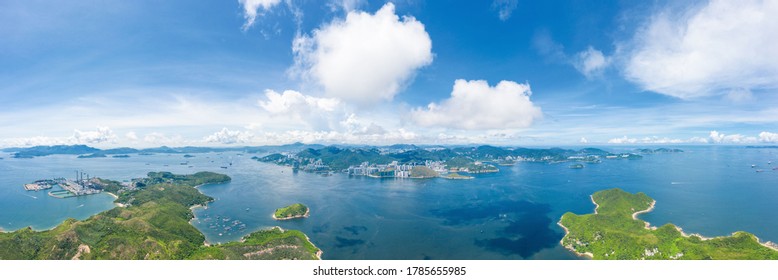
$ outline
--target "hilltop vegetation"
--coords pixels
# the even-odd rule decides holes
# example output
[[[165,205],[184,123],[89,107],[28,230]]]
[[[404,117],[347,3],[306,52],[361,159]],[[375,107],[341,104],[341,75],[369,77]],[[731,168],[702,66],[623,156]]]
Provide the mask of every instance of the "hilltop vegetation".
[[[275,219],[286,219],[299,218],[306,217],[309,212],[309,208],[301,203],[297,203],[281,208],[275,210],[273,217]]]
[[[177,175],[166,172],[152,172],[144,180],[150,183],[144,187],[128,191],[116,181],[102,180],[105,190],[120,195],[116,202],[125,203],[128,207],[118,207],[97,214],[83,221],[69,219],[51,230],[35,231],[27,228],[7,233],[0,233],[0,259],[176,259],[199,258],[206,250],[219,250],[220,246],[204,247],[205,236],[188,222],[194,217],[189,207],[203,204],[214,199],[197,191],[194,187],[201,184],[220,183],[231,180],[226,175],[209,172],[201,172],[191,175]],[[248,250],[259,247],[268,248],[278,248],[276,254],[259,254],[267,258],[280,257],[301,259],[315,257],[315,253],[310,253],[311,247],[315,248],[300,231],[287,231],[282,235],[257,234],[266,238],[260,239],[250,236],[245,239],[252,241],[239,244],[232,244],[229,250],[241,250],[243,245]],[[305,251],[285,250],[296,246],[307,249]],[[231,257],[240,259],[240,257],[222,253],[221,258]],[[242,258],[249,259],[252,255]]]
[[[778,251],[759,243],[755,235],[745,232],[737,232],[727,237],[705,238],[698,235],[686,235],[674,225],[667,224],[657,228],[647,228],[647,223],[638,219],[633,219],[633,213],[649,210],[655,201],[643,193],[631,194],[618,189],[611,189],[593,193],[592,199],[598,206],[595,214],[577,215],[569,212],[564,214],[559,222],[567,231],[561,242],[567,248],[580,254],[589,254],[595,259],[720,259],[728,260],[735,259],[757,260],[762,259],[778,259]]]
[[[296,259],[313,260],[320,259],[321,250],[313,245],[302,232],[294,230],[284,230],[278,227],[267,230],[263,230],[252,233],[237,242],[231,242],[215,246],[203,247],[188,258],[191,259],[240,259],[263,260]]]

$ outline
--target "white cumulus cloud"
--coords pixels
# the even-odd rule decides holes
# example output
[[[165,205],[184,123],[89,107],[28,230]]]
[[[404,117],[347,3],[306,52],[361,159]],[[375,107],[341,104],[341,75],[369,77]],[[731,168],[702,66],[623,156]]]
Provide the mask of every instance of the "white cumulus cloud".
[[[184,140],[182,136],[178,135],[168,136],[163,133],[155,132],[144,135],[144,141],[151,144],[174,145],[180,145],[184,144]]]
[[[584,137],[581,137],[579,141],[579,143],[584,144],[589,143],[588,139]]]
[[[81,131],[77,129],[75,130],[73,135],[70,139],[72,143],[83,144],[94,144],[106,142],[113,142],[116,140],[116,136],[110,128],[106,127],[100,127],[96,130],[92,131]]]
[[[740,134],[734,134],[728,135],[714,130],[710,132],[709,137],[712,143],[732,143],[736,144],[745,143],[753,143],[757,141],[757,137],[751,137]]]
[[[341,103],[338,99],[332,98],[322,98],[305,95],[297,91],[289,90],[279,93],[272,90],[266,90],[265,93],[266,100],[259,100],[258,105],[273,116],[285,120],[292,120],[304,123],[315,129],[325,129],[329,128],[332,118],[337,118],[342,109]]]
[[[759,141],[762,142],[773,143],[777,143],[778,141],[778,133],[765,132],[761,132],[758,136],[759,136]]]
[[[224,128],[223,129],[210,135],[205,137],[203,141],[210,143],[230,144],[243,143],[248,143],[252,142],[253,138],[253,134],[247,131],[235,131]]]
[[[245,30],[251,27],[254,23],[261,10],[265,11],[280,3],[282,0],[239,0],[238,2],[243,6],[244,12],[244,17],[246,21],[243,26],[244,31]]]
[[[671,144],[694,143],[707,143],[707,140],[697,137],[686,139],[681,139],[655,136],[639,138],[631,138],[624,136],[619,138],[615,138],[608,140],[608,144]]]
[[[358,135],[382,135],[387,133],[386,129],[379,125],[374,122],[367,122],[362,120],[352,113],[344,120],[340,122],[341,126],[345,128],[348,133]]]
[[[625,75],[630,80],[651,91],[684,99],[726,94],[733,89],[742,89],[749,90],[778,88],[778,35],[778,1],[762,1],[758,0],[738,1],[714,0],[694,10],[683,13],[668,10],[653,16],[646,26],[638,31],[629,46]]]
[[[422,23],[409,16],[400,17],[395,14],[393,3],[387,3],[374,14],[358,11],[350,11],[344,20],[336,19],[307,35],[298,36],[293,43],[293,50],[296,62],[291,71],[322,86],[327,96],[364,104],[371,104],[386,100],[391,100],[407,83],[413,76],[416,70],[431,63],[433,59],[431,50],[432,42]]]
[[[42,136],[35,136],[33,137],[21,138],[17,138],[1,139],[0,144],[4,147],[24,147],[39,146],[60,145],[64,145],[69,144],[66,139],[61,138],[57,138]]]
[[[125,138],[126,138],[133,141],[138,140],[138,136],[137,135],[134,131],[131,131],[125,134]]]
[[[604,69],[610,64],[610,57],[606,57],[601,51],[589,46],[587,50],[578,53],[575,58],[573,64],[577,70],[583,74],[588,78],[591,78],[601,74]]]
[[[502,81],[492,88],[485,80],[468,81],[460,79],[456,80],[450,98],[438,104],[432,102],[425,108],[417,108],[411,112],[411,117],[419,125],[428,127],[435,126],[473,130],[522,128],[529,127],[533,121],[542,116],[541,109],[533,104],[530,99],[531,93],[529,84],[521,84],[511,81]]]
[[[339,100],[331,98],[320,98],[304,95],[299,92],[291,90],[287,90],[280,94],[272,90],[266,90],[265,95],[268,101],[259,101],[259,105],[267,111],[274,114],[300,113],[300,112],[313,110],[334,111],[340,103]]]
[[[64,145],[87,144],[116,143],[117,137],[111,129],[107,127],[99,127],[95,130],[83,131],[75,129],[73,135],[69,137],[56,137],[40,136],[2,139],[0,142],[0,146],[11,147],[23,147],[47,145]]]
[[[626,136],[624,136],[619,138],[615,138],[608,140],[609,145],[610,144],[630,144],[637,143],[638,141],[638,139],[634,138],[629,138]]]

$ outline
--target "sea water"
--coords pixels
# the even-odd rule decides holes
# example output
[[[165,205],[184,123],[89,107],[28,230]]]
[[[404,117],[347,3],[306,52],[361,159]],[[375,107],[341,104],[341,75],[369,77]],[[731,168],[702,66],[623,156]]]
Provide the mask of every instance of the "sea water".
[[[0,225],[8,231],[30,225],[37,229],[51,228],[69,216],[80,219],[113,207],[110,195],[98,195],[66,199],[49,198],[44,192],[25,192],[21,184],[44,178],[74,176],[76,170],[119,181],[143,176],[150,171],[170,171],[176,173],[191,173],[204,170],[225,173],[233,178],[229,183],[200,186],[202,192],[217,199],[205,208],[197,208],[192,222],[212,244],[234,241],[253,231],[274,226],[304,231],[323,252],[324,259],[567,259],[578,258],[558,244],[564,233],[557,223],[561,215],[568,211],[579,214],[591,213],[595,209],[588,196],[599,190],[618,187],[630,192],[644,192],[657,200],[655,211],[639,216],[656,226],[672,222],[690,233],[699,233],[706,236],[719,236],[742,230],[756,234],[762,241],[778,241],[778,219],[772,213],[778,213],[778,171],[774,171],[778,161],[778,149],[759,149],[730,146],[681,147],[684,153],[650,154],[639,160],[606,160],[598,164],[586,164],[584,169],[570,169],[570,163],[553,164],[521,162],[511,166],[500,166],[500,173],[474,175],[473,180],[419,179],[378,179],[337,174],[330,176],[292,172],[291,168],[258,162],[238,153],[205,153],[186,158],[179,154],[133,155],[129,158],[77,159],[73,156],[50,156],[31,159],[0,159]],[[274,209],[298,202],[306,204],[312,212],[309,218],[283,221],[272,220]],[[601,147],[613,152],[631,151],[633,147]]]

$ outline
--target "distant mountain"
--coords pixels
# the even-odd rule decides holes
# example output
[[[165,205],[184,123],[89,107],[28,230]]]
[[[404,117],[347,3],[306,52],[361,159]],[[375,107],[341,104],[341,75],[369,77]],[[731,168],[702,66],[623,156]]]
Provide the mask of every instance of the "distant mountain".
[[[237,152],[254,153],[265,152],[265,147],[226,147],[222,148],[204,147],[192,147],[192,146],[173,148],[165,146],[153,148],[139,149],[124,147],[107,149],[103,150],[85,145],[57,145],[55,146],[36,146],[28,148],[6,148],[1,150],[4,152],[13,153],[13,158],[29,158],[59,154],[68,155],[81,155],[80,158],[103,157],[110,155],[143,154],[165,153],[182,154],[216,152],[236,151]]]
[[[139,150],[132,148],[123,147],[121,148],[117,148],[107,149],[102,151],[103,154],[130,154],[137,153],[140,151]]]
[[[103,155],[151,154],[159,153],[176,154],[190,154],[215,152],[272,153],[294,154],[301,159],[321,159],[326,164],[337,170],[341,167],[346,168],[352,165],[357,165],[365,161],[378,164],[388,163],[395,160],[402,163],[415,162],[424,162],[425,160],[444,161],[457,157],[465,157],[473,160],[484,161],[515,160],[520,157],[530,161],[546,161],[550,162],[570,160],[571,157],[589,157],[594,156],[601,157],[617,155],[597,148],[587,148],[579,150],[556,148],[545,149],[501,147],[485,145],[477,146],[421,146],[406,144],[397,144],[389,146],[360,146],[348,145],[326,146],[318,144],[304,144],[300,142],[286,145],[251,147],[172,147],[164,146],[153,148],[138,149],[125,147],[107,149],[103,150],[85,145],[72,145],[38,146],[27,148],[6,148],[1,151],[12,153],[14,158],[28,158],[58,154],[71,155],[88,155],[92,157]],[[661,148],[656,150],[642,149],[636,151],[644,153],[656,153],[681,152],[681,150]],[[619,158],[641,158],[635,154],[618,154]]]
[[[29,148],[17,148],[5,149],[2,151],[9,152],[14,152],[14,158],[30,158],[38,156],[44,156],[56,154],[71,154],[73,155],[90,154],[101,151],[102,150],[98,149],[84,145],[57,145],[53,146],[37,146]]]
[[[372,164],[385,164],[395,161],[402,164],[422,164],[426,161],[441,161],[450,167],[461,167],[470,166],[477,161],[504,164],[512,164],[518,161],[545,162],[557,162],[574,161],[596,163],[605,158],[612,159],[638,159],[643,157],[639,155],[630,153],[615,154],[596,148],[587,148],[579,150],[556,148],[545,149],[497,147],[486,145],[469,147],[465,146],[446,148],[439,147],[423,148],[411,145],[394,145],[381,147],[355,147],[343,148],[336,146],[328,146],[318,149],[308,148],[296,153],[276,153],[260,158],[255,156],[254,159],[265,162],[270,162],[282,165],[299,166],[313,163],[320,160],[322,164],[334,170],[343,170],[351,166],[357,166],[364,162]]]

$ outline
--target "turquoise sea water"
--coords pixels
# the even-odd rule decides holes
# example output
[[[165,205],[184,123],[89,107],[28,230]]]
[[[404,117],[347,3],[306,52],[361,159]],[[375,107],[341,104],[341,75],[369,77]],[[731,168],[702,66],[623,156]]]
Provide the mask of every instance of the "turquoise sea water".
[[[192,222],[212,243],[233,241],[254,230],[275,226],[304,231],[323,251],[325,259],[570,259],[577,258],[559,245],[563,232],[555,223],[564,212],[591,213],[594,207],[587,196],[596,191],[616,186],[630,192],[644,192],[657,200],[656,209],[640,217],[656,225],[672,222],[688,232],[710,236],[727,235],[738,230],[750,231],[764,240],[778,241],[778,170],[778,149],[754,149],[726,146],[682,147],[685,153],[645,155],[641,160],[609,160],[580,169],[569,169],[570,164],[520,163],[514,166],[500,166],[501,173],[476,175],[474,180],[423,179],[419,180],[375,179],[342,175],[326,176],[292,172],[290,168],[252,161],[249,155],[207,153],[186,159],[181,155],[160,154],[147,156],[133,155],[129,158],[77,159],[73,156],[53,156],[31,159],[11,159],[6,154],[0,162],[0,226],[8,231],[31,225],[35,229],[50,228],[68,217],[82,219],[112,207],[112,198],[104,194],[80,198],[60,199],[49,197],[43,192],[25,192],[21,185],[37,179],[53,177],[72,177],[77,169],[101,177],[122,180],[144,176],[146,172],[164,170],[179,173],[191,173],[204,170],[226,173],[234,179],[230,183],[202,186],[199,190],[217,199],[207,207],[195,209],[196,218]],[[274,209],[300,201],[311,208],[311,216],[306,219],[275,221],[270,217]],[[602,147],[613,152],[630,151],[631,147]]]

